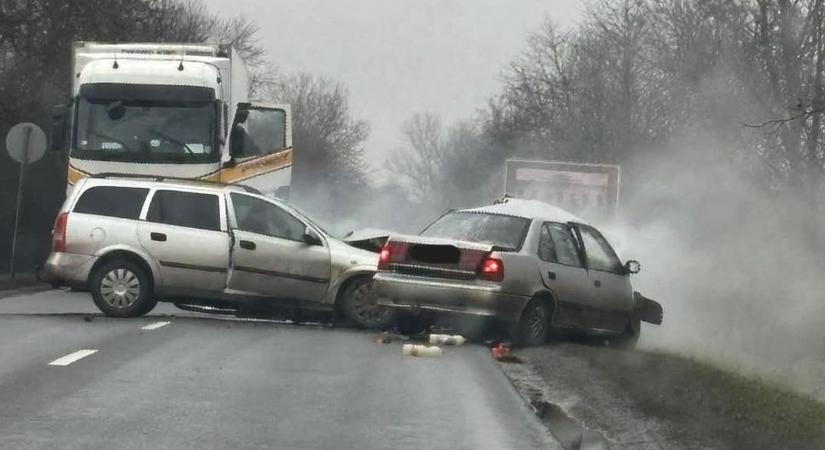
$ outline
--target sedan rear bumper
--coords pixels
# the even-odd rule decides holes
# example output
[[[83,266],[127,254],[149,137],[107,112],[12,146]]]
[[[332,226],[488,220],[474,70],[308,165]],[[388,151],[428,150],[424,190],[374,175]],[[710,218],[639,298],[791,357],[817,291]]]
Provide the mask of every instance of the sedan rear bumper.
[[[500,293],[500,284],[475,280],[469,281],[449,280],[390,273],[377,273],[372,280],[379,305],[403,309],[419,309],[497,318],[508,321],[518,321],[522,311],[530,297]]]
[[[93,256],[59,252],[55,252],[50,254],[43,267],[43,281],[72,286],[85,286],[90,272],[97,258]]]

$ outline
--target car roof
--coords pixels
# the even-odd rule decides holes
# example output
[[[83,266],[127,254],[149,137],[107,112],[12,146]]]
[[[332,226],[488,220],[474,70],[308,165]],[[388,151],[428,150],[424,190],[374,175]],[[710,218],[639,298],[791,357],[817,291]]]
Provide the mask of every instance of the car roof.
[[[86,186],[98,186],[102,185],[115,186],[145,187],[196,188],[203,190],[217,192],[221,192],[226,190],[259,194],[260,192],[250,187],[238,184],[225,184],[203,180],[135,175],[119,174],[103,174],[87,177],[84,182]]]
[[[459,212],[498,214],[525,218],[533,220],[541,220],[564,223],[573,222],[586,224],[587,222],[575,215],[559,207],[543,202],[536,200],[521,199],[507,197],[491,205],[468,209],[459,210]]]

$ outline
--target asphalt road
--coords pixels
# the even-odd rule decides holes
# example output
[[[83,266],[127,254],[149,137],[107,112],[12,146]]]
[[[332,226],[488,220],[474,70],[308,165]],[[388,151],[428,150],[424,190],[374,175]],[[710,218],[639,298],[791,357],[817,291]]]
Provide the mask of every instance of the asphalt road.
[[[558,448],[558,444],[520,398],[484,348],[476,346],[450,347],[441,358],[402,357],[400,343],[380,344],[373,342],[370,334],[352,330],[262,322],[236,321],[183,312],[172,306],[160,305],[148,318],[84,320],[84,314],[97,312],[87,293],[49,291],[0,299],[0,448],[150,448],[419,449],[523,449]]]

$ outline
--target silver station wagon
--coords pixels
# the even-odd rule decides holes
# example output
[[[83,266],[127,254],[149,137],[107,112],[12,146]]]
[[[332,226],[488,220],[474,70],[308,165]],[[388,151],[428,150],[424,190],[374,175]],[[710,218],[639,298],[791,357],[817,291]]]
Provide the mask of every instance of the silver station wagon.
[[[540,345],[555,331],[573,329],[606,336],[616,344],[633,345],[640,335],[640,320],[660,324],[663,312],[658,304],[633,291],[628,275],[639,271],[639,262],[632,261],[622,264],[612,247],[599,231],[570,213],[543,202],[506,198],[491,206],[449,212],[438,219],[417,236],[391,236],[381,251],[374,286],[378,303],[392,308],[415,311],[425,310],[501,319],[508,327],[514,342],[524,345]]]
[[[88,288],[100,310],[107,315],[120,317],[137,316],[148,312],[160,301],[223,307],[231,305],[267,302],[280,306],[339,311],[358,326],[385,327],[395,318],[394,311],[376,306],[370,294],[370,283],[378,262],[376,253],[356,248],[334,238],[296,209],[281,201],[263,196],[249,188],[192,181],[148,181],[115,176],[82,179],[65,202],[55,222],[51,253],[44,267],[46,278],[55,283]]]

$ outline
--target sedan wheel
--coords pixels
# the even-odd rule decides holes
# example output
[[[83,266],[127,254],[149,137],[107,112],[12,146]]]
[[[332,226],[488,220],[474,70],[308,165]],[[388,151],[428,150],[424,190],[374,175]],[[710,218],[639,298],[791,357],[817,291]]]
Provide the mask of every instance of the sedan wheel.
[[[540,301],[531,301],[525,308],[520,319],[515,325],[512,333],[512,337],[516,345],[529,346],[535,346],[545,344],[549,332],[550,312],[546,304]]]

